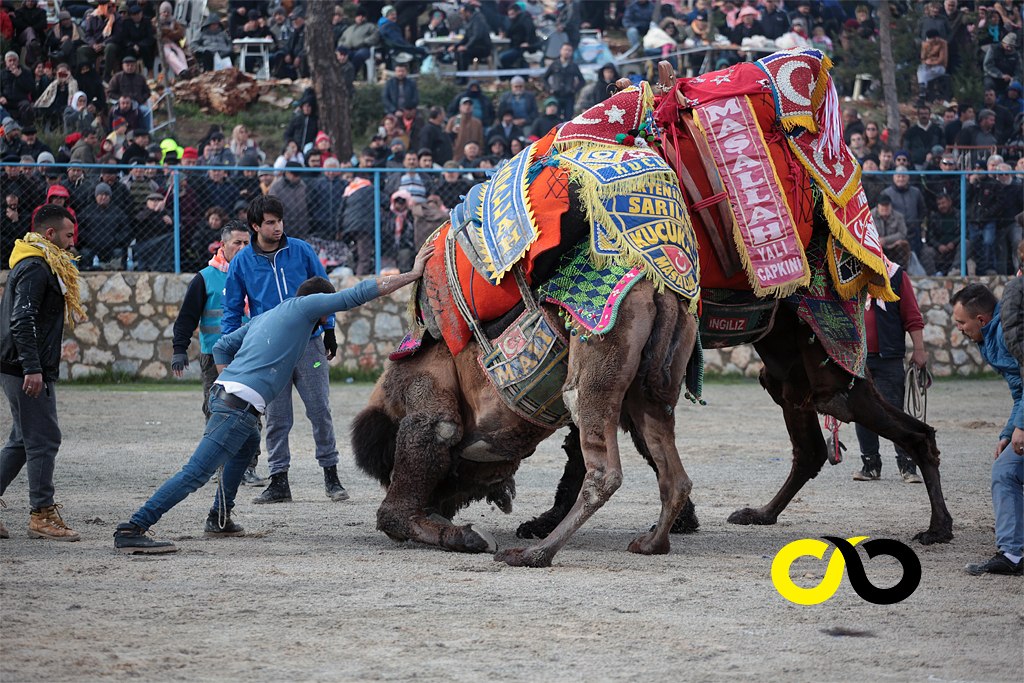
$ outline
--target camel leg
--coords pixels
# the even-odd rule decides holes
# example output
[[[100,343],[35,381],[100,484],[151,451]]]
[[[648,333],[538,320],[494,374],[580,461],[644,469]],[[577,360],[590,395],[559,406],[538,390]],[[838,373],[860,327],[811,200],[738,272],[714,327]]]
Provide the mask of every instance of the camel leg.
[[[753,525],[768,525],[775,524],[780,513],[807,481],[817,475],[827,458],[827,446],[819,425],[817,415],[813,410],[802,409],[786,397],[785,384],[762,369],[760,381],[776,403],[782,407],[785,421],[793,447],[793,460],[790,473],[782,487],[769,503],[760,508],[743,508],[732,513],[727,521],[734,524]]]
[[[544,540],[530,547],[501,550],[495,556],[495,561],[503,561],[513,566],[546,567],[571,536],[606,502],[621,485],[622,473],[617,437],[618,420],[626,391],[636,375],[644,345],[650,334],[655,315],[650,289],[638,287],[624,303],[616,329],[604,338],[582,343],[574,338],[570,343],[569,374],[565,387],[564,397],[580,433],[582,451],[587,471],[576,502],[565,517]]]
[[[586,467],[581,449],[579,429],[572,423],[562,446],[567,456],[567,461],[556,491],[555,499],[551,509],[520,525],[515,533],[518,538],[545,538],[564,519],[578,496],[586,474]]]
[[[888,404],[870,381],[857,380],[847,399],[847,405],[853,421],[870,427],[877,434],[898,444],[913,460],[920,470],[925,483],[931,506],[930,524],[927,530],[918,533],[913,537],[925,545],[948,542],[953,539],[952,518],[944,502],[939,472],[939,454],[935,439],[935,429]]]

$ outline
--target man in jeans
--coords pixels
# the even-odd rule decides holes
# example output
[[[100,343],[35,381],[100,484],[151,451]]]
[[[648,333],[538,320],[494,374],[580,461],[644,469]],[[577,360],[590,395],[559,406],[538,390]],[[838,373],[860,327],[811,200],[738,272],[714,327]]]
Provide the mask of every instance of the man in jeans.
[[[201,442],[187,464],[161,487],[127,522],[119,525],[114,535],[115,549],[126,554],[149,554],[175,552],[177,548],[172,543],[153,540],[146,533],[164,514],[208,481],[217,468],[224,465],[223,486],[217,493],[206,524],[207,536],[240,535],[244,530],[230,519],[236,493],[243,474],[259,444],[258,417],[282,392],[290,391],[292,372],[267,373],[266,368],[294,368],[308,353],[310,330],[319,330],[336,311],[345,311],[392,292],[418,279],[434,250],[431,244],[417,256],[413,270],[406,274],[366,280],[355,287],[335,293],[329,281],[318,276],[303,282],[291,297],[219,340],[214,347],[214,356],[220,374],[210,399],[211,417]]]
[[[190,283],[174,325],[173,352],[171,364],[172,373],[180,378],[189,366],[187,351],[193,334],[198,326],[200,335],[200,353],[199,358],[204,397],[202,406],[205,422],[210,420],[209,395],[218,375],[212,354],[214,344],[221,338],[222,300],[229,265],[236,254],[251,242],[247,225],[241,221],[232,221],[223,227],[220,234],[221,246],[206,268],[197,273]],[[268,482],[256,474],[255,469],[259,450],[243,475],[243,484],[258,487],[266,486]]]
[[[903,408],[905,377],[904,361],[905,351],[905,334],[909,333],[913,343],[911,362],[923,369],[928,359],[923,344],[924,321],[919,309],[910,279],[902,268],[890,261],[889,266],[890,283],[894,292],[900,297],[898,302],[886,302],[871,298],[865,314],[865,328],[867,344],[867,366],[876,387],[884,400],[898,409]],[[870,426],[856,423],[856,431],[864,467],[852,477],[857,481],[880,480],[881,463],[878,435],[870,430]],[[899,446],[895,445],[897,463],[903,480],[907,483],[923,483],[913,461]]]
[[[15,243],[9,261],[11,268],[0,303],[0,384],[9,402],[12,418],[10,437],[0,453],[0,496],[23,468],[27,469],[31,515],[28,531],[29,537],[65,541],[79,541],[80,535],[65,525],[54,501],[53,473],[61,439],[57,418],[55,384],[58,379],[64,321],[73,314],[84,316],[78,288],[78,271],[68,250],[73,243],[75,223],[67,209],[56,204],[45,204],[38,209],[32,223],[33,230]],[[7,530],[0,524],[0,538],[9,538]]]
[[[254,317],[270,310],[295,296],[299,285],[311,277],[327,277],[326,272],[313,249],[305,242],[284,234],[284,208],[280,199],[273,195],[260,195],[249,203],[247,219],[252,236],[250,245],[240,250],[229,266],[223,301],[222,333],[226,335],[241,327],[247,299],[250,316]],[[288,380],[276,400],[266,406],[267,444],[271,483],[261,495],[254,499],[254,503],[275,503],[292,501],[287,474],[291,460],[288,438],[293,423],[292,384],[298,391],[312,425],[318,463],[323,468],[326,496],[336,501],[347,500],[348,494],[337,478],[338,455],[329,404],[329,380],[328,363],[337,353],[333,314],[321,326],[317,326],[309,337],[306,351],[288,371]]]
[[[953,316],[959,330],[977,344],[983,359],[1005,378],[1009,386],[1013,404],[1009,419],[1002,432],[994,452],[995,458],[991,473],[991,490],[994,510],[997,553],[987,562],[966,565],[966,571],[972,575],[995,574],[1024,576],[1024,426],[1024,408],[1021,404],[1024,385],[1021,367],[1023,330],[1021,280],[1019,276],[1005,287],[1003,302],[999,302],[988,288],[978,283],[968,285],[954,294],[949,301],[953,306]]]

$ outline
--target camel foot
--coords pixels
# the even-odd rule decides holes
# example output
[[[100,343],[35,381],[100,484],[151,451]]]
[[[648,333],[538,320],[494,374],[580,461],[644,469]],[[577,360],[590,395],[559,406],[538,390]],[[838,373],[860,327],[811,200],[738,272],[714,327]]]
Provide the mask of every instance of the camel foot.
[[[671,534],[688,534],[695,533],[699,527],[699,521],[696,515],[695,508],[692,499],[688,499],[686,503],[674,522],[670,530]]]
[[[516,548],[514,549],[508,549],[497,552],[494,556],[495,562],[504,562],[510,566],[539,568],[551,566],[551,557],[544,553],[537,552],[530,548]]]
[[[544,515],[540,515],[532,520],[523,523],[517,528],[516,537],[523,539],[541,539],[545,538],[552,532],[560,521],[548,518]]]
[[[667,538],[661,544],[654,542],[654,533],[650,533],[638,537],[629,544],[628,549],[632,553],[645,555],[666,554],[670,551],[670,543]]]
[[[926,531],[920,532],[913,537],[913,540],[918,540],[923,545],[929,545],[937,543],[949,543],[953,538],[953,534],[950,528],[936,530],[930,529]]]
[[[727,520],[729,523],[743,525],[772,525],[776,523],[778,517],[764,512],[760,509],[750,508],[743,508],[732,513]]]
[[[495,537],[489,532],[472,524],[459,527],[452,527],[453,531],[442,535],[441,544],[444,548],[458,552],[473,553],[494,553],[497,549],[497,543]]]

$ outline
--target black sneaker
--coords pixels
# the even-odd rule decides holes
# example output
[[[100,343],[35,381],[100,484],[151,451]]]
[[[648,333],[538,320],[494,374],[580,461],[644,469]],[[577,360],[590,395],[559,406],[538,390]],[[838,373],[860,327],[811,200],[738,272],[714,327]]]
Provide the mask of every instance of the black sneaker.
[[[325,490],[326,496],[333,501],[341,501],[349,499],[349,495],[338,479],[337,472],[337,466],[323,468],[324,472]]]
[[[292,501],[288,480],[287,471],[282,473],[271,475],[271,481],[269,485],[262,494],[254,498],[252,502],[256,504],[279,503]]]
[[[269,480],[261,477],[257,474],[254,466],[249,466],[243,474],[242,484],[251,487],[262,487],[267,486]]]
[[[244,534],[244,528],[240,525],[235,523],[231,518],[231,513],[228,512],[223,526],[220,522],[220,511],[211,511],[208,516],[204,531],[205,537],[217,537],[236,536]]]
[[[968,573],[976,576],[988,573],[995,574],[1019,576],[1024,575],[1024,560],[1014,563],[1010,560],[1001,552],[997,552],[991,559],[984,563],[976,564],[968,564],[965,568]]]
[[[130,522],[119,524],[114,534],[114,543],[116,551],[126,554],[156,554],[177,552],[178,548],[173,543],[157,541],[148,536],[148,531]]]
[[[860,471],[854,474],[853,479],[857,481],[863,481],[880,480],[880,471],[876,469],[869,469],[867,465],[864,465]]]

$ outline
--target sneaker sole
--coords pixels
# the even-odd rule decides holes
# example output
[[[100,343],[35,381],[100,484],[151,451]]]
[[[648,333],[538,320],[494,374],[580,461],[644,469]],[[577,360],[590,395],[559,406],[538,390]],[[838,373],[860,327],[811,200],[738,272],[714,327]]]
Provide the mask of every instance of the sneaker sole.
[[[132,555],[141,554],[164,554],[177,552],[179,549],[175,546],[168,546],[170,547],[148,548],[134,548],[132,547],[116,548],[117,553]]]
[[[70,542],[75,542],[81,539],[80,535],[62,537],[47,535],[40,532],[29,530],[27,535],[31,538],[45,539],[57,541]]]
[[[242,531],[230,532],[204,532],[204,536],[210,538],[230,537],[235,536],[241,536],[246,533],[243,529]]]
[[[257,488],[258,487],[266,487],[270,483],[266,480],[260,480],[262,481],[255,482],[247,481],[243,481],[243,485],[245,486]]]
[[[262,499],[258,496],[251,501],[255,504],[270,504],[277,503],[292,502],[292,498],[290,496],[286,498],[281,498],[270,500]]]
[[[334,495],[326,494],[328,498],[329,498],[333,501],[338,502],[348,500],[351,496],[346,492]]]

